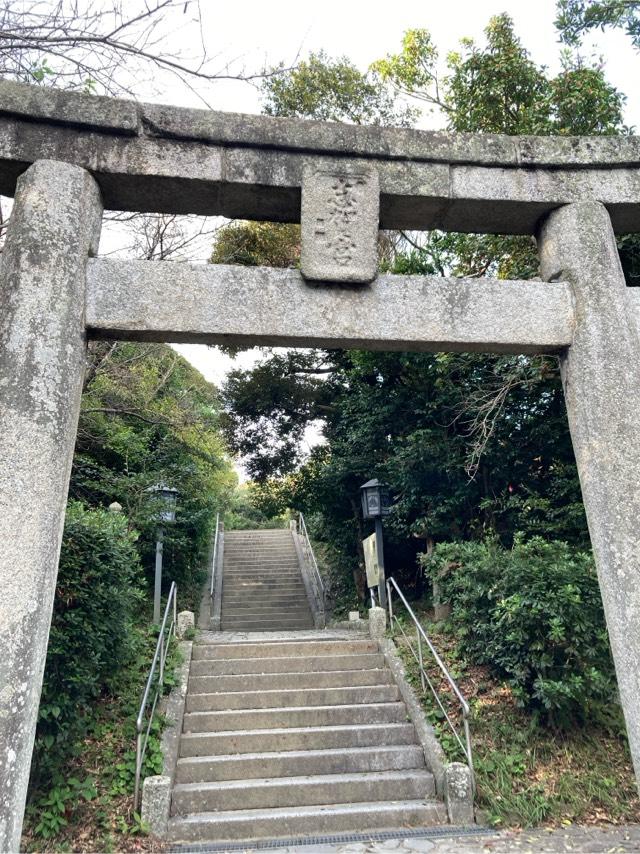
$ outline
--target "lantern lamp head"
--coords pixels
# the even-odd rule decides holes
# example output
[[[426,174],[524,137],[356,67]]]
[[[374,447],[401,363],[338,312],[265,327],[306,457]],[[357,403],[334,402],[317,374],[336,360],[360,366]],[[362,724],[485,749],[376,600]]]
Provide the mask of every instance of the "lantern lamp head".
[[[148,492],[154,493],[162,500],[162,508],[159,513],[159,519],[163,522],[175,522],[176,506],[178,494],[178,490],[161,483],[148,488]]]
[[[375,519],[390,515],[391,510],[391,501],[390,490],[388,486],[379,482],[377,479],[372,479],[361,486],[361,493],[363,516],[366,519]]]

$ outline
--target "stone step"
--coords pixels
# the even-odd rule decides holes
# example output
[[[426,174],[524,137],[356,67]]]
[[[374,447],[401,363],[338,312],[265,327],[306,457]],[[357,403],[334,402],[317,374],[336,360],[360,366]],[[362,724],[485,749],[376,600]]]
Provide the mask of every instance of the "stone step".
[[[292,604],[297,600],[306,601],[306,590],[301,584],[298,588],[291,588],[285,591],[270,590],[266,588],[248,587],[233,587],[228,589],[223,593],[222,606],[239,604],[237,600],[241,599],[245,604],[253,604],[266,603],[270,605],[276,604],[280,601],[284,601],[288,606]]]
[[[222,608],[222,620],[235,621],[240,620],[244,622],[277,622],[283,620],[286,622],[292,622],[307,621],[311,619],[311,613],[308,605],[303,608],[297,606],[296,608],[277,606],[256,609],[250,602],[245,608],[239,608],[234,605],[234,614],[229,614],[228,609]]]
[[[359,747],[403,745],[412,745],[416,743],[416,734],[412,723],[399,723],[322,726],[318,727],[299,727],[230,731],[224,732],[200,732],[183,734],[180,743],[180,753],[181,757],[210,756],[277,751],[319,750],[339,748],[345,750]]]
[[[264,529],[229,530],[225,530],[225,539],[228,538],[236,540],[245,538],[266,539],[273,537],[292,537],[291,531],[287,528],[280,528],[268,529]]]
[[[292,542],[275,542],[277,543],[252,545],[250,544],[241,545],[237,544],[225,544],[224,554],[224,558],[239,555],[249,555],[258,559],[263,557],[281,554],[289,555],[297,555],[297,550]]]
[[[234,710],[323,706],[349,705],[394,702],[401,699],[396,685],[376,685],[372,686],[264,690],[227,693],[188,694],[186,698],[186,712]]]
[[[289,599],[283,598],[277,598],[254,601],[252,598],[248,603],[247,598],[233,597],[223,602],[223,613],[229,613],[233,611],[249,609],[255,612],[259,611],[263,609],[285,611],[290,611],[309,610],[308,598],[305,596],[300,595]]]
[[[301,579],[294,581],[279,584],[277,581],[266,580],[258,578],[236,581],[229,581],[225,580],[223,583],[223,596],[236,595],[254,596],[257,597],[268,596],[272,597],[277,596],[287,597],[300,595],[306,591],[306,589]]]
[[[255,554],[243,553],[225,553],[223,565],[225,569],[245,565],[256,567],[264,566],[269,569],[274,568],[280,565],[287,566],[295,566],[299,567],[298,557],[296,551],[286,552],[274,552],[268,553],[264,551]]]
[[[245,579],[225,579],[223,583],[223,596],[234,595],[245,595],[258,597],[267,596],[280,596],[287,597],[299,595],[307,590],[301,578],[280,582],[274,580],[256,577]]]
[[[291,656],[276,656],[264,658],[259,657],[242,659],[235,657],[226,657],[223,653],[196,656],[196,651],[202,647],[193,646],[194,657],[192,661],[190,673],[194,676],[203,676],[305,672],[320,672],[365,669],[378,669],[384,666],[384,656],[379,653],[359,653],[331,656],[327,655]]]
[[[247,840],[291,836],[310,836],[343,832],[374,830],[398,830],[398,837],[402,837],[401,828],[431,826],[447,823],[446,809],[442,803],[435,801],[426,802],[421,800],[347,804],[332,804],[293,808],[289,807],[241,811],[236,810],[197,814],[170,819],[168,834],[171,842],[193,842]]]
[[[280,606],[271,608],[267,607],[258,610],[251,608],[244,609],[236,608],[232,611],[225,608],[221,620],[230,623],[239,621],[244,622],[264,622],[268,623],[277,622],[312,622],[312,617],[308,606],[296,608],[284,608]]]
[[[250,574],[262,574],[279,577],[281,573],[301,574],[300,566],[292,560],[287,559],[270,562],[265,562],[235,561],[224,564],[224,576],[226,577],[231,574],[241,573]]]
[[[314,628],[314,623],[311,617],[301,620],[261,620],[244,620],[240,618],[233,618],[226,620],[223,615],[221,622],[221,630],[232,632],[238,631],[245,632],[263,632],[294,631],[305,630]]]
[[[376,642],[367,639],[355,640],[315,640],[275,641],[259,642],[251,641],[232,643],[226,643],[212,642],[195,644],[193,648],[193,660],[207,658],[220,659],[239,658],[243,660],[249,658],[261,658],[288,657],[297,656],[303,658],[324,655],[338,658],[342,655],[369,654],[378,653],[378,646]]]
[[[177,783],[193,783],[266,778],[297,777],[312,775],[378,772],[407,769],[424,769],[424,754],[420,745],[384,746],[350,748],[349,752],[341,748],[332,749],[266,752],[185,758],[180,758],[177,763],[176,778]]]
[[[265,583],[258,581],[246,583],[233,583],[229,585],[225,584],[223,590],[223,597],[237,598],[243,596],[251,601],[266,598],[272,599],[280,597],[285,599],[294,598],[306,595],[306,589],[301,582],[281,587],[276,584]]]
[[[282,600],[289,605],[293,601],[299,600],[306,601],[306,589],[301,585],[295,588],[290,588],[285,591],[272,590],[265,587],[252,586],[247,587],[245,586],[234,586],[228,589],[223,593],[222,606],[229,604],[238,604],[238,599],[242,600],[246,604],[256,604],[265,603],[272,604]]]
[[[223,582],[229,579],[246,579],[263,578],[266,580],[285,582],[295,580],[302,579],[302,575],[299,568],[279,565],[276,565],[272,568],[261,565],[257,566],[238,565],[224,570]]]
[[[223,586],[226,590],[232,585],[244,588],[258,583],[266,587],[278,590],[293,587],[304,587],[304,583],[302,577],[299,572],[293,575],[283,577],[277,574],[267,575],[261,573],[257,573],[238,575],[225,575],[223,579]]]
[[[178,784],[174,785],[171,809],[172,815],[182,815],[215,810],[232,810],[240,805],[243,810],[273,808],[285,806],[306,806],[333,803],[351,803],[377,801],[430,799],[436,795],[433,775],[426,770],[404,770],[367,773],[335,774],[269,779],[237,780],[219,782]]]
[[[259,562],[263,560],[276,560],[282,558],[288,560],[297,560],[298,553],[293,543],[288,544],[270,545],[267,546],[259,545],[255,547],[249,546],[231,546],[225,545],[223,559],[225,564],[229,561],[246,559],[252,562]]]
[[[389,669],[371,669],[369,670],[357,670],[314,672],[297,672],[277,674],[245,674],[221,676],[190,676],[188,689],[189,694],[208,693],[219,691],[226,691],[230,692],[303,688],[322,688],[388,684],[394,683]]]
[[[309,602],[305,599],[300,598],[292,601],[281,601],[250,603],[233,601],[224,604],[222,610],[222,617],[250,612],[256,614],[268,612],[271,613],[283,613],[310,614]]]
[[[323,706],[214,711],[187,712],[184,717],[184,732],[216,732],[246,729],[267,729],[291,727],[310,727],[338,725],[347,725],[357,726],[361,724],[382,723],[398,723],[406,721],[406,709],[402,702],[385,702],[379,703],[350,705],[346,704]]]

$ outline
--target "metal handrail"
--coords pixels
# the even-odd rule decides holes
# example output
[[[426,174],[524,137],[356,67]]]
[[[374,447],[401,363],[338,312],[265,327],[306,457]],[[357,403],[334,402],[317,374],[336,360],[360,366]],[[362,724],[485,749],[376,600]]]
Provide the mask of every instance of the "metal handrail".
[[[172,582],[163,617],[154,656],[142,699],[136,722],[137,735],[136,744],[136,763],[134,797],[134,810],[138,810],[140,790],[140,780],[144,758],[156,707],[163,690],[165,666],[171,636],[176,634],[177,612],[177,588],[176,583]],[[153,688],[153,698],[146,728],[144,727],[145,713]],[[154,683],[154,676],[158,668],[158,676]],[[170,613],[172,617],[167,629],[167,625]]]
[[[395,580],[391,577],[386,581],[389,617],[390,626],[397,625],[408,644],[410,650],[419,667],[422,689],[424,694],[428,685],[438,705],[445,717],[454,736],[466,758],[471,774],[472,781],[475,791],[475,780],[471,742],[469,720],[471,712],[469,705],[418,620]],[[423,642],[427,646],[440,670],[446,679],[460,705],[462,712],[464,736],[464,744],[456,727],[444,706],[424,666],[423,655]],[[392,587],[396,591],[413,622],[416,630],[416,649],[397,616],[393,614]]]
[[[314,578],[317,588],[317,592],[324,608],[325,604],[325,588],[310,540],[303,514],[299,512],[299,521],[300,541],[302,553],[304,558],[311,567],[313,572]]]
[[[213,600],[215,584],[215,578],[217,563],[217,555],[219,538],[220,528],[220,512],[216,516],[216,524],[213,550],[211,574],[210,591],[211,597]]]

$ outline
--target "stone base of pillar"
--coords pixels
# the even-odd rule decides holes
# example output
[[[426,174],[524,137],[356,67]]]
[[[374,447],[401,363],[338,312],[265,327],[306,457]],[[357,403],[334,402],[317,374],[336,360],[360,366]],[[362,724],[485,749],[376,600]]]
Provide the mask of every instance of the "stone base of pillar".
[[[385,637],[386,627],[386,612],[383,608],[376,606],[369,609],[369,629],[370,637],[375,640],[380,640]]]

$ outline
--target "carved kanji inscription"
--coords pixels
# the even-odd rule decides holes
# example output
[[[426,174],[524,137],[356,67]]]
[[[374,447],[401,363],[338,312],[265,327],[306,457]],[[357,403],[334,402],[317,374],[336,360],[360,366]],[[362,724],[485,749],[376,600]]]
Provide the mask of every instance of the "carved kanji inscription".
[[[379,215],[379,183],[377,173],[373,170],[336,171],[314,169],[305,172],[302,189],[302,253],[301,262],[302,274],[309,280],[333,282],[368,283],[375,278],[377,266],[377,238]]]

